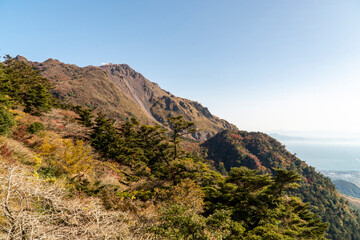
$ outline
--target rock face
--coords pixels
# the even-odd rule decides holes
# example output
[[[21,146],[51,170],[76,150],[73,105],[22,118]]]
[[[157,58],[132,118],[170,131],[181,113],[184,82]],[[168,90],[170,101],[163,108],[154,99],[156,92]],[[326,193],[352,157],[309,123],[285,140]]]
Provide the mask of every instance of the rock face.
[[[147,124],[160,124],[166,126],[167,122],[166,117],[183,115],[185,120],[194,122],[200,131],[192,136],[198,140],[205,140],[223,130],[237,129],[235,126],[222,119],[212,115],[208,109],[197,102],[175,96],[168,92],[160,88],[157,84],[150,81],[141,74],[135,71],[126,64],[108,64],[97,67],[95,66],[79,67],[71,64],[65,64],[57,60],[49,59],[41,63],[37,62],[32,62],[21,56],[15,58],[30,64],[40,71],[42,75],[52,81],[55,86],[53,94],[68,102],[89,107],[93,107],[104,113],[109,117],[122,120],[132,117],[136,117],[141,122]]]

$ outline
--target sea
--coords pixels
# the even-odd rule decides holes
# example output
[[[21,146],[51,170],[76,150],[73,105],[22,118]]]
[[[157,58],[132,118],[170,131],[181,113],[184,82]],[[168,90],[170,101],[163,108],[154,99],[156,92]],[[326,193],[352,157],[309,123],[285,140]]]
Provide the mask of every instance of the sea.
[[[339,139],[333,138],[329,139],[325,138],[291,137],[277,134],[269,134],[286,146],[286,149],[308,164],[314,167],[319,171],[323,170],[346,171],[360,171],[360,139]]]

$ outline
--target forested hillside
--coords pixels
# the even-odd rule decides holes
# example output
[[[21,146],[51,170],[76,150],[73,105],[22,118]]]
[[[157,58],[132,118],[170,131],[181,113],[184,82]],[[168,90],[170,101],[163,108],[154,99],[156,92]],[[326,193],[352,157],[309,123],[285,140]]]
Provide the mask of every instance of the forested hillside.
[[[263,133],[257,132],[233,131],[223,131],[202,144],[207,155],[207,159],[213,162],[217,169],[224,174],[233,167],[247,167],[251,169],[255,169],[263,173],[274,173],[275,169],[279,168],[293,171],[297,173],[301,176],[300,185],[297,190],[291,192],[300,197],[305,202],[310,203],[312,211],[320,215],[323,220],[330,223],[329,229],[326,236],[330,239],[360,239],[360,216],[358,211],[353,211],[344,200],[339,195],[330,179],[317,172],[314,168],[308,165],[286,150],[282,144],[273,138]]]
[[[164,119],[168,128],[158,125],[144,125],[135,118],[120,121],[110,118],[100,111],[95,112],[88,108],[63,101],[61,96],[49,94],[57,87],[55,81],[50,81],[24,62],[7,57],[0,67],[0,238],[7,239],[253,239],[324,239],[324,235],[330,239],[358,239],[358,212],[351,212],[346,202],[340,198],[331,182],[291,154],[278,142],[264,134],[232,131],[223,132],[204,143],[203,147],[207,152],[207,160],[202,158],[200,152],[183,150],[197,149],[195,140],[186,142],[186,137],[198,131],[196,124],[181,116],[171,116]],[[299,196],[310,205],[303,203]]]

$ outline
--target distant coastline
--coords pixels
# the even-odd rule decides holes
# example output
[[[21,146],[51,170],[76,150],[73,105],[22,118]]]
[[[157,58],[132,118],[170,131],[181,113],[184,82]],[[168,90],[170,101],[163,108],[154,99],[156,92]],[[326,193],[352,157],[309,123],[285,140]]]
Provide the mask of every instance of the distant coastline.
[[[313,166],[318,170],[360,171],[360,139],[353,137],[334,137],[330,138],[326,137],[313,137],[291,136],[274,133],[268,134],[276,139],[286,146],[286,149],[295,154],[302,160]]]

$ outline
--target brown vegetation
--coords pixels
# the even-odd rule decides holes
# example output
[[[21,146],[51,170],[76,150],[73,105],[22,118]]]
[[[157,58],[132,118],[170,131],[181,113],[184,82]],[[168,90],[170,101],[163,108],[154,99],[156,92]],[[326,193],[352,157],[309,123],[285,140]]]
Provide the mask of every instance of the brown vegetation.
[[[31,62],[22,57],[18,56],[17,59],[25,62],[40,70],[42,75],[50,80],[56,86],[52,91],[55,95],[68,102],[75,104],[97,109],[109,117],[121,120],[128,118],[135,117],[141,122],[145,124],[157,123],[163,125],[167,125],[166,117],[183,115],[185,120],[194,122],[200,131],[193,134],[193,138],[200,140],[204,140],[214,135],[218,132],[225,129],[236,129],[236,127],[226,121],[211,114],[208,109],[197,102],[175,96],[159,87],[156,83],[151,82],[142,75],[125,64],[109,64],[98,67],[92,66],[83,67],[83,68],[70,64],[65,64],[57,60],[51,59],[41,63],[35,62]]]

